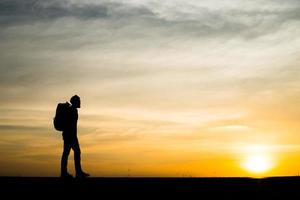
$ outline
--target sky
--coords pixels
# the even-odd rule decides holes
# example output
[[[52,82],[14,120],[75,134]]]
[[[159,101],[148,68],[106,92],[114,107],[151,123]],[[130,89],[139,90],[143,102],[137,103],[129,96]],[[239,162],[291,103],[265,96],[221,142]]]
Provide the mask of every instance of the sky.
[[[62,145],[61,133],[52,128],[57,103],[68,101],[75,93],[81,97],[82,106],[79,110],[78,133],[81,147],[83,168],[94,176],[245,176],[299,175],[300,167],[300,102],[300,2],[296,0],[188,0],[21,0],[0,0],[0,176],[58,176],[60,172],[60,160]],[[74,173],[72,155],[70,155],[69,170]]]

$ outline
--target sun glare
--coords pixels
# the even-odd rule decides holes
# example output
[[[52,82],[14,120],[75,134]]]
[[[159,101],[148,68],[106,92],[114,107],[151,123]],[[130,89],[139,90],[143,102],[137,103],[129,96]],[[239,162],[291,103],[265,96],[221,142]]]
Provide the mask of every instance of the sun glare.
[[[268,171],[271,167],[271,162],[269,158],[263,155],[250,155],[246,160],[244,164],[245,170],[246,168],[249,172],[258,173],[262,173]]]

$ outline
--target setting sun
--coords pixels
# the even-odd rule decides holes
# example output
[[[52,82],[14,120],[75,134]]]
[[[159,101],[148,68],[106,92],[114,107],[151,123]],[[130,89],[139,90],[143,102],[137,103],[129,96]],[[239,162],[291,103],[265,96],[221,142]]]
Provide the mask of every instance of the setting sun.
[[[246,169],[251,172],[256,173],[262,173],[268,171],[272,166],[271,167],[271,162],[269,158],[263,155],[252,155],[247,158],[244,164],[245,169]]]

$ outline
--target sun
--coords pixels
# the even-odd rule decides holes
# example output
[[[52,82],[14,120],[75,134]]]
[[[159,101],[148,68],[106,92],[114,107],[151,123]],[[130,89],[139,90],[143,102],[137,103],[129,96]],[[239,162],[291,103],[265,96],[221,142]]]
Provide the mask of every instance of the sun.
[[[244,168],[250,172],[255,173],[262,173],[266,172],[271,169],[272,165],[270,160],[267,156],[263,155],[251,155],[247,157],[244,164]]]

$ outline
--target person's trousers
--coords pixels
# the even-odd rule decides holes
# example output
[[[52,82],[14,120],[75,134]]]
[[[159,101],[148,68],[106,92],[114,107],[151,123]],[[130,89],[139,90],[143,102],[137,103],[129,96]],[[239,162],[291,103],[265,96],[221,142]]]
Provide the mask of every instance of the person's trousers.
[[[64,144],[62,156],[61,161],[61,173],[63,174],[67,173],[68,158],[71,148],[74,152],[74,160],[76,173],[78,173],[82,172],[81,165],[81,152],[80,147],[77,136],[76,138],[68,139],[69,138],[64,138]]]

